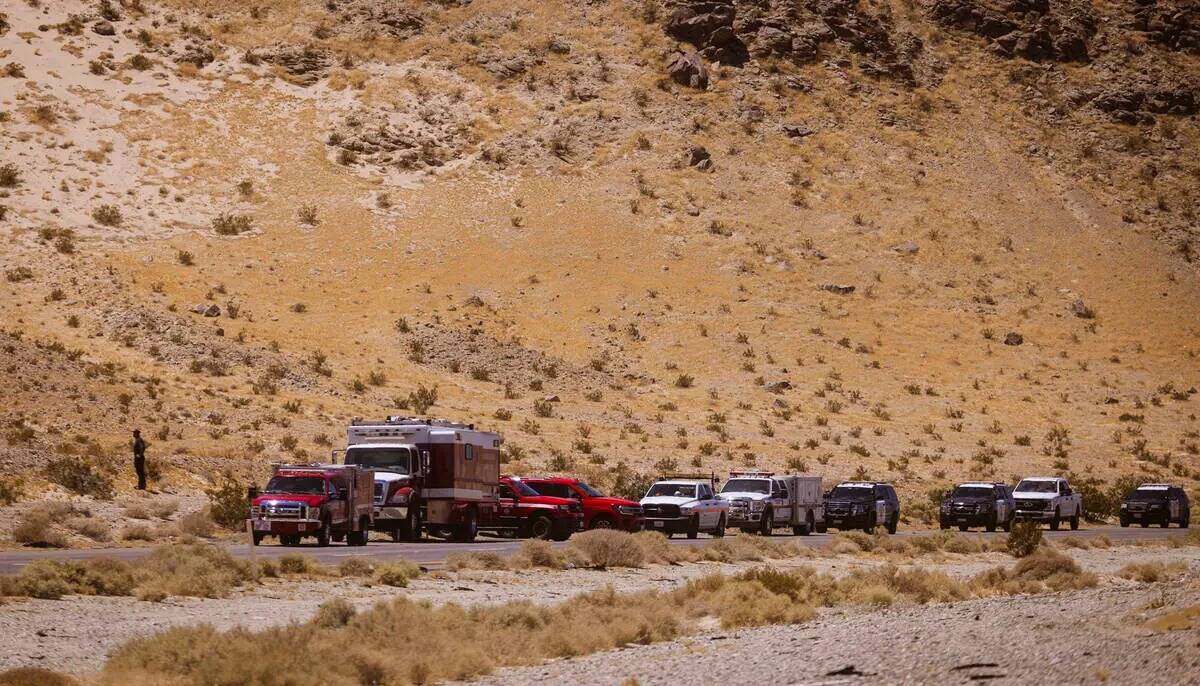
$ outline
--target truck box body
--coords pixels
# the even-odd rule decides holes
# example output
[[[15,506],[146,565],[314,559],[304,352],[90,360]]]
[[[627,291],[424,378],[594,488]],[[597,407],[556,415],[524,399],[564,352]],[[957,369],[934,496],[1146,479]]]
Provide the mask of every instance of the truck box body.
[[[436,526],[450,525],[456,522],[456,512],[470,506],[475,507],[480,523],[495,518],[499,477],[499,451],[502,440],[499,434],[475,430],[473,426],[437,420],[394,417],[384,420],[352,423],[347,432],[347,462],[365,461],[372,449],[408,449],[414,458],[403,476],[405,485],[424,507],[424,523]],[[388,485],[382,472],[376,486],[376,503],[383,513],[406,517],[407,507],[389,508],[383,500],[388,496]]]
[[[801,475],[791,475],[779,477],[787,486],[791,501],[793,516],[792,524],[802,524],[804,513],[809,509],[823,509],[823,485],[821,476]]]
[[[373,517],[374,471],[354,465],[320,464],[294,465],[273,464],[272,477],[264,491],[253,498],[251,510],[252,527],[256,542],[264,536],[299,537],[320,534],[342,536],[349,534],[364,534],[356,538],[365,543],[365,532],[370,528]]]

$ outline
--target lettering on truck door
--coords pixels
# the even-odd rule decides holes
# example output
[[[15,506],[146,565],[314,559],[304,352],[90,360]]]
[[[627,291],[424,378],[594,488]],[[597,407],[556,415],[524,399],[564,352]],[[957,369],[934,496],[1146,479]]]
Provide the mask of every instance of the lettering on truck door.
[[[793,517],[792,513],[793,509],[789,495],[790,496],[786,483],[782,480],[772,480],[772,505],[775,512],[773,519],[777,523],[790,523]]]
[[[346,514],[347,502],[339,498],[339,493],[345,490],[344,485],[339,483],[336,478],[331,478],[326,482],[328,491],[328,505],[330,513],[330,522],[333,524],[339,524],[345,521],[347,516]]]
[[[498,505],[500,524],[505,527],[516,527],[518,522],[516,511],[517,502],[515,492],[506,484],[500,484],[498,487]]]

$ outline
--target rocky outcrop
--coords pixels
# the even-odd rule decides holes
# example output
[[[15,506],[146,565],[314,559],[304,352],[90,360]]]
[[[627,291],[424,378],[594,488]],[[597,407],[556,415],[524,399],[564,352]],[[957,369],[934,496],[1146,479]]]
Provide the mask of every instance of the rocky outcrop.
[[[1146,33],[1148,40],[1173,50],[1200,53],[1200,0],[1137,0],[1134,15],[1133,29]]]
[[[752,57],[777,57],[801,64],[818,60],[823,45],[837,43],[865,57],[860,63],[868,74],[892,77],[911,82],[914,78],[911,62],[922,49],[920,39],[897,29],[887,10],[869,10],[857,0],[820,0],[800,6],[794,3],[773,3],[762,0],[677,0],[664,24],[664,30],[672,37],[695,46],[702,57],[718,63],[739,66]]]
[[[1004,57],[1019,57],[1035,61],[1086,62],[1090,59],[1088,42],[1096,31],[1095,20],[1086,5],[1069,2],[1051,3],[1047,0],[935,0],[930,9],[931,17],[942,26],[969,32],[984,38],[995,53]]]
[[[281,68],[292,82],[305,86],[313,85],[323,77],[330,66],[331,60],[327,52],[323,49],[312,46],[303,46],[287,44],[281,44],[256,54],[257,57]]]
[[[709,77],[708,71],[699,55],[694,52],[677,52],[672,55],[667,68],[668,73],[673,80],[682,85],[702,90],[707,88]]]
[[[1189,84],[1173,83],[1157,79],[1110,86],[1091,100],[1092,107],[1110,115],[1114,120],[1129,124],[1153,123],[1155,114],[1166,114],[1184,116],[1196,114],[1200,107],[1200,81]]]

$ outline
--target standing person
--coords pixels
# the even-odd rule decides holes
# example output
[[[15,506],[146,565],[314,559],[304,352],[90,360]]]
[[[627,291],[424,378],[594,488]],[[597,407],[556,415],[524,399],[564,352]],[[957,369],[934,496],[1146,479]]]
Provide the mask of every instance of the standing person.
[[[147,444],[141,436],[140,431],[135,429],[133,432],[133,445],[134,467],[138,481],[137,490],[146,490],[145,452]]]

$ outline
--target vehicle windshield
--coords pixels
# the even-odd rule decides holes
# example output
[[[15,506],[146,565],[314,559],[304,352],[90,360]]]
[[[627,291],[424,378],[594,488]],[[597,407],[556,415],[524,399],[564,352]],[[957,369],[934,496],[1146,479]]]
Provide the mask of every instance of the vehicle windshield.
[[[1041,493],[1057,493],[1057,483],[1053,481],[1042,481],[1022,480],[1014,491],[1020,492]]]
[[[873,498],[874,489],[869,486],[849,486],[839,485],[830,492],[829,498],[835,500],[867,501]]]
[[[765,479],[753,479],[739,478],[737,479],[730,479],[721,489],[721,493],[738,492],[745,492],[766,494],[770,492],[770,482]]]
[[[696,486],[693,484],[684,484],[656,483],[650,488],[645,497],[647,498],[661,496],[694,498],[696,493]]]
[[[352,448],[347,449],[345,464],[356,464],[367,468],[380,469],[405,474],[411,473],[411,452],[405,448]]]
[[[326,493],[325,480],[319,477],[281,476],[274,476],[269,481],[264,491],[266,493],[322,495]]]
[[[1135,490],[1130,494],[1129,499],[1136,500],[1166,500],[1168,492],[1166,488],[1150,488],[1142,487]]]
[[[952,497],[972,498],[981,497],[991,497],[994,493],[994,489],[989,487],[981,486],[959,486],[953,490]]]
[[[528,484],[519,480],[512,480],[510,483],[512,487],[519,495],[526,496],[537,496],[542,495]]]
[[[581,490],[589,497],[603,497],[603,494],[598,490],[586,483],[581,481],[576,482],[576,486]]]

